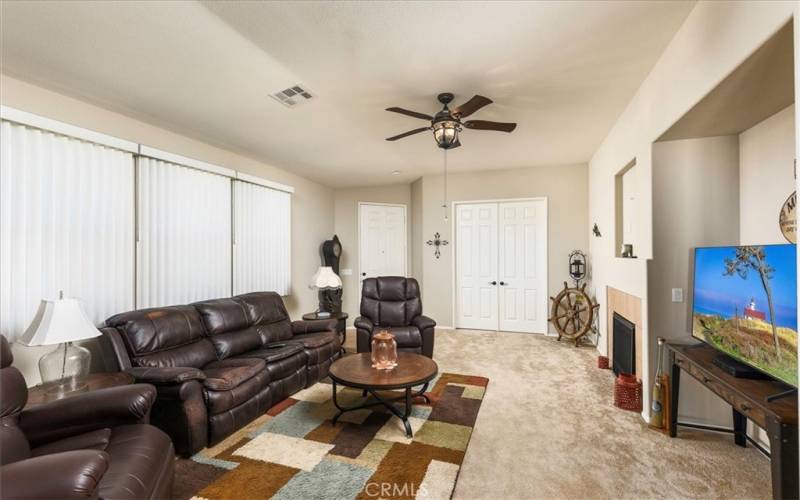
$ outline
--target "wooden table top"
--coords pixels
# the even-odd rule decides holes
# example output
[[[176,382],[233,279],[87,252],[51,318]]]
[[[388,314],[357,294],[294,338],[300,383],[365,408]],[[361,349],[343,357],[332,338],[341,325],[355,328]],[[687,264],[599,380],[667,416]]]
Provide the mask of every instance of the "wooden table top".
[[[713,362],[714,358],[724,354],[705,343],[666,342],[666,347],[675,352],[676,356],[681,356],[701,367],[708,376],[712,376],[718,380],[729,390],[745,396],[753,405],[761,408],[764,412],[773,414],[782,422],[793,425],[797,425],[798,405],[798,398],[796,393],[770,402],[766,401],[767,396],[787,390],[788,386],[775,380],[765,380],[741,378],[734,377],[716,366]]]
[[[433,379],[438,374],[438,366],[433,360],[420,354],[402,352],[398,354],[397,366],[391,370],[378,370],[371,367],[371,353],[363,353],[346,356],[336,361],[331,365],[329,375],[333,380],[346,386],[365,389],[397,389],[410,387],[423,384]]]
[[[60,399],[67,398],[95,390],[118,386],[127,385],[134,383],[134,377],[128,373],[120,372],[110,372],[108,373],[92,373],[87,376],[86,380],[87,386],[82,390],[75,391],[64,394],[60,397],[55,393],[48,392],[48,388],[56,384],[50,383],[42,384],[29,388],[28,393],[28,399],[26,407],[32,406]]]

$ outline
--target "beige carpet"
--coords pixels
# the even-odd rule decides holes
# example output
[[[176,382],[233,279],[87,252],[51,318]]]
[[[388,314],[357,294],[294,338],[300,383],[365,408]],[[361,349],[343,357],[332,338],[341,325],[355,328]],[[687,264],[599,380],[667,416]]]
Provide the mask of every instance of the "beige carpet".
[[[596,369],[596,351],[592,348],[576,348],[539,335],[469,331],[438,330],[434,356],[442,371],[485,376],[491,380],[484,398],[453,497],[457,499],[590,498],[770,498],[769,461],[752,446],[745,449],[735,446],[731,435],[681,429],[676,440],[647,429],[638,414],[615,409],[612,404],[612,375],[610,371]],[[354,342],[352,331],[348,335],[348,345]]]

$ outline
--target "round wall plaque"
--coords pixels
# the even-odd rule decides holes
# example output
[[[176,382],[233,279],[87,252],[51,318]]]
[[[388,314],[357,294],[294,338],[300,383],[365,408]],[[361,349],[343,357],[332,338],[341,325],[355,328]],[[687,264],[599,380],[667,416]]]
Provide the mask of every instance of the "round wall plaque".
[[[779,218],[779,226],[784,237],[791,243],[797,243],[796,232],[796,190],[787,199],[784,203],[780,211]]]

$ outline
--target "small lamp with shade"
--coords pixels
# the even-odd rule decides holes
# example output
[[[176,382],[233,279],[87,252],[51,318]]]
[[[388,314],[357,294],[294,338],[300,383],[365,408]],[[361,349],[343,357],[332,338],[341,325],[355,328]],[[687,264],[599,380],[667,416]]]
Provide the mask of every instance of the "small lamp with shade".
[[[317,313],[317,318],[326,318],[330,317],[333,308],[334,299],[328,294],[338,294],[342,287],[342,282],[340,277],[333,271],[332,267],[326,266],[320,266],[314,275],[310,284],[310,288],[320,290],[319,297],[320,298],[319,309]]]
[[[47,386],[47,393],[59,395],[84,389],[86,385],[86,378],[89,372],[91,357],[89,350],[72,342],[100,336],[100,332],[87,317],[78,299],[72,298],[63,298],[63,291],[57,300],[42,300],[34,319],[17,342],[27,346],[59,345],[57,348],[41,357],[38,364],[43,384]]]

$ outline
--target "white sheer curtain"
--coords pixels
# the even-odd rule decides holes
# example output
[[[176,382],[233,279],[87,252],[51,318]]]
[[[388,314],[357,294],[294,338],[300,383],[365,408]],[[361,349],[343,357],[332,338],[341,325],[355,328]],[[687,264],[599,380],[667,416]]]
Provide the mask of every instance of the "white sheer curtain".
[[[231,178],[147,157],[138,157],[138,196],[139,200],[137,268],[137,307],[141,308],[190,303],[194,301],[231,296]]]
[[[251,183],[234,180],[234,235],[233,258],[233,286],[234,294],[248,293],[254,291],[275,291],[282,295],[288,295],[291,288],[291,194]]]
[[[98,324],[112,314],[134,308],[134,158],[132,153],[2,120],[0,140],[0,331],[12,341],[21,334],[33,318],[40,300],[44,298],[57,298],[59,292],[81,299],[90,318]]]

